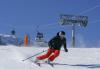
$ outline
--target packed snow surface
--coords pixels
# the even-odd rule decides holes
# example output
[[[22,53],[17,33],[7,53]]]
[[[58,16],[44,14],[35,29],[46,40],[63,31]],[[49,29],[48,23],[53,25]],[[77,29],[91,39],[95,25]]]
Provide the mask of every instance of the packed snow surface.
[[[44,50],[46,50],[49,48],[47,47],[39,47],[35,46],[27,47],[19,47],[10,45],[8,46],[0,46],[0,69],[100,69],[100,48],[68,48],[69,51],[68,52],[64,52],[63,47],[60,53],[59,57],[56,58],[54,62],[55,63],[59,63],[58,65],[54,65],[54,67],[49,66],[51,65],[46,64],[42,64],[41,67],[38,66],[29,60],[23,61],[22,60],[33,55],[38,53]],[[33,60],[36,58],[34,57],[32,58],[30,59]]]

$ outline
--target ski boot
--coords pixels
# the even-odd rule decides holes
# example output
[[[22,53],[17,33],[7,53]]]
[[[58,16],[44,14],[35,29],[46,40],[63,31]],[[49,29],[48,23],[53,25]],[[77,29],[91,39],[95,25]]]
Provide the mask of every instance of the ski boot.
[[[52,62],[51,64],[51,61],[49,59],[46,61],[44,62],[46,63],[53,67],[54,66]]]

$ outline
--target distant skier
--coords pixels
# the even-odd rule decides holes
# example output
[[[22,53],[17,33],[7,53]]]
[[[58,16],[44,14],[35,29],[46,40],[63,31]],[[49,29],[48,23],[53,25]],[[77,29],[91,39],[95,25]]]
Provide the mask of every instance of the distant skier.
[[[59,31],[61,32],[58,32],[56,36],[51,39],[48,43],[49,48],[46,54],[39,56],[37,56],[35,62],[39,62],[37,61],[42,60],[47,58],[49,59],[45,62],[49,63],[53,61],[54,61],[55,58],[59,56],[60,52],[60,50],[63,44],[65,52],[68,52],[67,45],[66,46],[66,41],[65,32],[63,31]]]

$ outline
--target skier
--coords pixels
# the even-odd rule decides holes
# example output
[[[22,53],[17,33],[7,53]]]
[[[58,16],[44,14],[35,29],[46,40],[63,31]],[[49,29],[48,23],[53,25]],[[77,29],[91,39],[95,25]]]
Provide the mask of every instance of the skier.
[[[48,43],[49,48],[46,54],[39,56],[37,56],[35,61],[36,63],[40,60],[42,60],[48,58],[46,62],[49,64],[50,62],[54,61],[55,58],[59,56],[60,52],[60,50],[63,44],[65,52],[69,52],[68,51],[66,44],[66,40],[65,33],[64,31],[59,31],[61,32],[58,32],[56,36],[51,39]]]

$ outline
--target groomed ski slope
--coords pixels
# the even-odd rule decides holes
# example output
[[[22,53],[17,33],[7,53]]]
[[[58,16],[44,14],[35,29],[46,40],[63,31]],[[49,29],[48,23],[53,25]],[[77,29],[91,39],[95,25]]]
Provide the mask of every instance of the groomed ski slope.
[[[11,46],[0,46],[0,69],[100,69],[100,49],[98,48],[68,48],[69,52],[67,53],[63,51],[61,51],[61,52],[60,56],[53,62],[59,63],[59,65],[54,65],[56,66],[52,67],[46,64],[44,64],[40,67],[36,65],[29,60],[23,62],[22,60],[37,53],[47,49],[47,47],[35,47],[37,46],[31,47],[19,47],[13,46],[9,45]],[[32,58],[33,60],[35,59],[33,58]],[[63,48],[61,49],[63,50]]]

